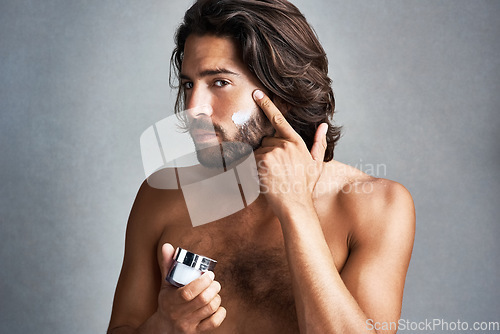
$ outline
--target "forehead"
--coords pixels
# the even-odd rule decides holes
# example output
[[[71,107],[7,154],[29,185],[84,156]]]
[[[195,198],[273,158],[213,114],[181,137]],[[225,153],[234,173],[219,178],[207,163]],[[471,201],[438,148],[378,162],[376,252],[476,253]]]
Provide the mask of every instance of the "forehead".
[[[190,75],[201,72],[207,69],[213,69],[221,67],[229,68],[234,71],[240,72],[246,72],[246,67],[241,58],[242,58],[238,48],[235,42],[229,38],[225,37],[218,37],[211,35],[205,35],[201,36],[191,35],[186,40],[181,70],[183,74]]]

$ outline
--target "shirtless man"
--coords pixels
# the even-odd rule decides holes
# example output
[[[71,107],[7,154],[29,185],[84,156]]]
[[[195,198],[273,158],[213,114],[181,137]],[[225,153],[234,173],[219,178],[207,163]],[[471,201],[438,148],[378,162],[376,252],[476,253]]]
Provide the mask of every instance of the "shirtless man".
[[[145,182],[140,189],[130,215],[127,230],[124,261],[117,287],[108,333],[356,333],[377,333],[376,323],[397,322],[400,315],[404,284],[413,244],[415,219],[412,197],[404,187],[392,181],[376,178],[333,160],[333,149],[340,130],[329,123],[334,104],[327,72],[326,56],[310,27],[297,9],[284,0],[249,1],[245,0],[209,0],[196,2],[187,13],[176,37],[177,46],[173,57],[181,81],[178,103],[189,110],[207,103],[213,108],[190,117],[201,122],[210,121],[216,126],[217,138],[207,138],[202,131],[192,133],[194,142],[214,141],[230,143],[243,140],[254,148],[262,192],[256,200],[243,210],[208,224],[192,227],[181,190],[155,190]],[[216,277],[210,272],[181,288],[172,287],[165,279],[176,246],[217,260]],[[243,132],[230,118],[237,109],[250,104],[254,106],[253,122]],[[283,185],[294,186],[283,192]]]

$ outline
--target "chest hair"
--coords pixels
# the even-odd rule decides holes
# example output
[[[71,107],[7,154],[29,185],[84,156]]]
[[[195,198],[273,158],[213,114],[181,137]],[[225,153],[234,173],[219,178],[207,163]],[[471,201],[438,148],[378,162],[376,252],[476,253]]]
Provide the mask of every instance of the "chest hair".
[[[289,269],[284,249],[280,247],[261,249],[254,248],[250,245],[242,246],[240,241],[240,247],[234,247],[238,250],[230,254],[222,253],[218,255],[217,276],[226,291],[244,303],[246,308],[251,309],[277,320],[282,320],[289,324],[297,324],[297,319]]]

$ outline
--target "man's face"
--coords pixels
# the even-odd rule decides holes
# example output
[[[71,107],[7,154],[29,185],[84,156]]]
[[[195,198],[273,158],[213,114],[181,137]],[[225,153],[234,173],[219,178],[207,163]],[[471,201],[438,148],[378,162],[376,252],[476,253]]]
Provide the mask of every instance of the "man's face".
[[[260,145],[262,137],[273,134],[274,130],[266,117],[253,101],[252,92],[258,88],[265,91],[257,78],[249,70],[242,60],[236,44],[230,39],[206,35],[202,36],[190,35],[186,41],[180,77],[182,87],[185,93],[189,130],[195,144],[199,162],[208,167],[220,167],[221,155],[221,149],[225,165],[230,166],[236,161],[250,153]]]

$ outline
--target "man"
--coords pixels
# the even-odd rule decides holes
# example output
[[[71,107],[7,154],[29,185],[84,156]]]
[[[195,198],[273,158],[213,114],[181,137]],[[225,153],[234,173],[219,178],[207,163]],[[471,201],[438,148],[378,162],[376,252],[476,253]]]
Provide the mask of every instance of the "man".
[[[199,146],[216,143],[227,147],[224,164],[231,165],[247,152],[239,152],[237,142],[244,142],[253,148],[258,167],[262,193],[248,207],[229,216],[201,226],[192,227],[181,190],[157,190],[144,183],[139,191],[128,222],[124,261],[116,292],[108,333],[375,333],[377,323],[397,322],[400,315],[405,278],[412,250],[415,219],[412,198],[404,187],[392,181],[375,178],[333,160],[333,149],[340,133],[329,121],[334,109],[334,102],[327,71],[326,56],[315,35],[300,12],[286,0],[209,0],[196,2],[188,11],[177,34],[173,59],[180,78],[178,105],[194,111],[190,113],[193,141]],[[211,271],[182,288],[172,287],[165,279],[174,251],[172,244],[218,260],[215,277]],[[251,121],[243,127],[232,121],[234,111],[250,107]],[[210,166],[214,154],[208,151],[197,156],[201,163]],[[204,131],[208,122],[213,123],[215,136]],[[206,104],[211,108],[197,108]]]

